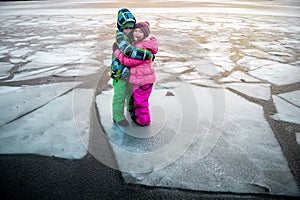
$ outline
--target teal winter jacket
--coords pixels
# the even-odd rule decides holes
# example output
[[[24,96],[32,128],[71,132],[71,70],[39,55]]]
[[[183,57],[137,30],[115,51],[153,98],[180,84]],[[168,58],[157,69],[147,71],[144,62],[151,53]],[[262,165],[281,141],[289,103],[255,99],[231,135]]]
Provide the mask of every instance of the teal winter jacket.
[[[127,57],[140,60],[151,60],[153,56],[153,54],[148,50],[136,47],[133,46],[130,42],[130,40],[129,35],[124,33],[123,29],[128,27],[133,28],[136,22],[135,18],[131,12],[126,8],[124,8],[119,10],[118,14],[117,27],[118,29],[116,33],[116,44],[119,50]],[[123,77],[127,77],[125,76],[128,75],[129,69],[125,66],[114,56],[114,52],[113,51],[112,56],[111,73],[110,71],[111,78],[118,80]]]

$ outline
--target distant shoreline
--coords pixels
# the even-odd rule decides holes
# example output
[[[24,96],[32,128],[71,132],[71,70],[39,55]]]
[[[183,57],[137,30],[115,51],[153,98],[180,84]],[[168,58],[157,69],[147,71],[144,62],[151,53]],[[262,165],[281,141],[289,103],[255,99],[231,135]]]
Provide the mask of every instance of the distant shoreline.
[[[62,2],[58,1],[0,1],[0,15],[76,15],[82,15],[115,14],[120,7],[127,7],[134,10],[134,13],[170,13],[174,12],[185,13],[213,13],[236,14],[264,15],[281,16],[300,17],[300,7],[299,3],[292,1],[276,2],[278,1],[261,1],[257,0],[253,1],[225,1],[221,2],[193,1],[156,1],[146,0],[142,2],[135,0],[129,2],[109,1],[86,1],[88,2],[80,1],[66,1]]]

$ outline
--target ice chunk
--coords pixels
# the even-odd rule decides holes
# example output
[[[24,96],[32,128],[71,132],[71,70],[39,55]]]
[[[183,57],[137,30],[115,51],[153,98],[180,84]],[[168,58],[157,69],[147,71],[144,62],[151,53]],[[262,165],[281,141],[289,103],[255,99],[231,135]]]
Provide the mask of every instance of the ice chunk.
[[[273,95],[273,100],[275,105],[278,112],[278,113],[272,116],[275,120],[284,121],[293,123],[300,124],[300,108],[293,105],[282,99],[282,98],[275,95]]]
[[[9,77],[11,69],[15,66],[14,65],[9,63],[4,62],[0,62],[0,80]]]
[[[0,127],[0,154],[12,154],[25,153],[45,155],[73,159],[79,159],[87,154],[87,146],[89,138],[90,109],[93,98],[93,90],[85,89],[77,89],[75,90],[55,99],[47,104],[10,123]],[[26,95],[23,91],[22,94]]]
[[[22,48],[14,50],[10,52],[10,55],[14,57],[21,57],[27,55],[27,54],[32,52],[33,50],[26,47],[24,48]]]
[[[101,69],[97,67],[90,67],[84,66],[86,67],[76,67],[70,68],[60,72],[54,72],[54,75],[61,76],[86,76],[91,74],[96,73]]]
[[[7,123],[33,111],[46,104],[50,102],[59,96],[75,87],[79,83],[73,82],[75,83],[59,83],[44,85],[33,86],[11,87],[1,87],[0,90],[1,95],[0,104],[1,113],[0,118],[0,127]]]
[[[236,62],[244,68],[248,70],[248,71],[257,69],[262,67],[267,66],[274,64],[278,63],[277,62],[269,60],[256,58],[254,57],[249,56],[246,56]]]
[[[285,93],[280,94],[277,96],[281,97],[286,100],[300,107],[300,90],[296,90],[296,91]]]
[[[235,71],[228,76],[219,80],[221,82],[261,82],[260,80],[252,77],[240,71]]]
[[[275,63],[275,64],[264,66],[260,68],[250,72],[250,74],[261,79],[266,80],[276,85],[282,85],[291,84],[293,83],[300,82],[300,78],[299,76],[300,72],[300,68],[298,67],[286,64],[279,63]]]
[[[280,146],[264,116],[264,112],[261,106],[250,102],[239,96],[225,90],[225,98],[219,98],[213,101],[208,93],[214,89],[210,89],[198,87],[194,87],[194,91],[197,98],[198,106],[193,109],[199,113],[199,128],[194,141],[181,157],[166,167],[159,170],[154,167],[158,163],[150,163],[147,159],[142,162],[141,160],[145,159],[145,153],[139,158],[132,158],[130,164],[124,157],[117,156],[118,163],[121,165],[143,167],[147,173],[142,173],[138,177],[136,171],[129,172],[132,176],[127,173],[122,172],[125,182],[130,183],[135,183],[152,186],[158,186],[179,188],[208,191],[238,192],[295,195],[299,195],[298,188]],[[199,151],[203,145],[207,144],[206,137],[210,137],[209,130],[219,131],[215,127],[214,114],[219,114],[219,107],[214,103],[223,102],[226,108],[225,123],[222,129],[222,133],[220,137],[217,141],[216,145],[203,160],[199,155]],[[120,148],[124,148],[128,141],[123,137],[122,142],[118,143]],[[186,129],[185,134],[188,135],[193,134],[192,130]],[[165,134],[168,130],[169,124],[161,132]],[[155,99],[159,102],[163,101],[162,96]],[[115,136],[121,134],[115,130]],[[166,111],[168,117],[170,111]],[[150,145],[145,142],[144,145]],[[176,151],[181,150],[178,147]]]
[[[232,83],[230,84],[225,84],[225,87],[231,88],[240,92],[248,96],[253,97],[259,99],[266,100],[266,101],[270,99],[271,92],[270,89],[270,85],[268,84],[256,84],[238,83]]]

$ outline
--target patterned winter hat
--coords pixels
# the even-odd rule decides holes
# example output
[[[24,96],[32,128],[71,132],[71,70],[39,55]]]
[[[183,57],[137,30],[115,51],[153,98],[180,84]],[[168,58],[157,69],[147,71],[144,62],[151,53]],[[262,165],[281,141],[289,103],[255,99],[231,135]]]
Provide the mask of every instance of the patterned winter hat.
[[[126,22],[122,27],[123,31],[125,29],[134,29],[135,25],[135,23],[133,22]]]
[[[136,20],[132,13],[126,8],[123,8],[118,11],[117,27],[119,31],[123,31],[123,29],[128,28],[134,28],[134,26],[136,22]]]
[[[135,28],[140,28],[143,32],[145,36],[145,38],[149,36],[150,32],[150,24],[146,21],[144,22],[140,22],[135,24]]]

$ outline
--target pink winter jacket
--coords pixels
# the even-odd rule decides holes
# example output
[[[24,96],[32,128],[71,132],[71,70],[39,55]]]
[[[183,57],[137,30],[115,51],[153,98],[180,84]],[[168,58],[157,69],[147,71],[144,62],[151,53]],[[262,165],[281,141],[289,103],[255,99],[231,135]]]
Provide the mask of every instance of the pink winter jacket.
[[[115,57],[124,65],[130,67],[130,75],[129,82],[133,84],[142,85],[152,83],[154,83],[156,78],[155,75],[155,71],[152,65],[151,64],[152,60],[140,60],[129,58],[127,57],[123,54],[117,49],[114,53]],[[137,47],[150,50],[154,54],[158,53],[158,48],[157,39],[154,37],[150,37],[152,38],[135,43],[134,46]]]

